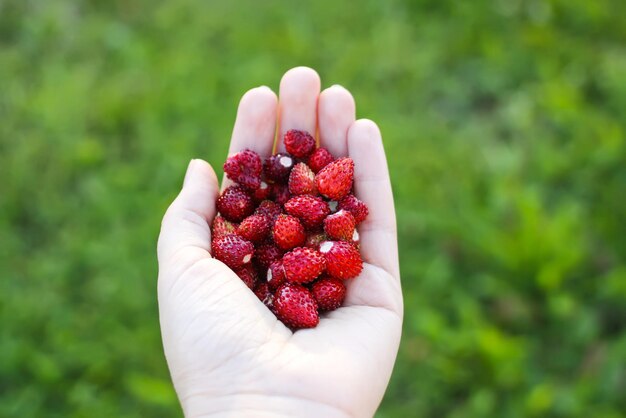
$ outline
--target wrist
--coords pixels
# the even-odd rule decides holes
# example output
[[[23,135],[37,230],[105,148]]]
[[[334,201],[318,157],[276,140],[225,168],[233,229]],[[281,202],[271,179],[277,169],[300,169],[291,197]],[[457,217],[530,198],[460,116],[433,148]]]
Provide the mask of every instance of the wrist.
[[[311,400],[278,395],[242,394],[235,394],[216,398],[205,396],[195,396],[180,400],[186,418],[255,417],[313,417],[344,418],[353,417],[354,415],[335,406],[324,404]]]

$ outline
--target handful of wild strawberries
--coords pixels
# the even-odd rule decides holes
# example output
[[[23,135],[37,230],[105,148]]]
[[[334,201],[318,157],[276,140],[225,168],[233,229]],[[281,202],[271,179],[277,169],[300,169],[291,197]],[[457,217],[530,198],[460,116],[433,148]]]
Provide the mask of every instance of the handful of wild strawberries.
[[[306,131],[290,130],[285,134],[284,142],[287,153],[277,153],[263,161],[257,153],[247,149],[230,156],[224,164],[224,173],[237,184],[224,189],[217,201],[218,214],[212,222],[212,249],[214,257],[229,266],[269,309],[286,325],[293,329],[316,327],[319,321],[319,313],[336,309],[343,304],[346,293],[345,280],[357,277],[362,269],[362,261],[359,251],[359,237],[356,226],[368,216],[367,206],[352,194],[354,171],[354,164],[351,158],[335,158],[324,148],[316,148],[315,139]]]

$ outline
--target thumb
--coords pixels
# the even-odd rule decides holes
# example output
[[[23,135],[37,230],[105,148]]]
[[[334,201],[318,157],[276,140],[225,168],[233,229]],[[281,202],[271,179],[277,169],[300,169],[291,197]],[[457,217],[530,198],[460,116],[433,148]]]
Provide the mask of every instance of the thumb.
[[[210,257],[210,224],[216,213],[215,202],[219,192],[219,186],[215,172],[207,162],[197,159],[192,159],[188,166],[182,190],[167,210],[162,222],[157,251],[161,270],[173,263],[179,263],[190,264],[202,258]]]
[[[211,311],[218,316],[225,314],[234,318],[243,315],[258,316],[260,312],[268,311],[264,306],[231,269],[221,262],[210,256],[211,238],[210,224],[216,213],[215,202],[220,190],[216,176],[210,165],[206,161],[194,159],[189,163],[182,190],[167,210],[163,220],[158,243],[159,279],[159,301],[162,308],[172,307],[181,314],[180,308],[184,307],[186,312]]]

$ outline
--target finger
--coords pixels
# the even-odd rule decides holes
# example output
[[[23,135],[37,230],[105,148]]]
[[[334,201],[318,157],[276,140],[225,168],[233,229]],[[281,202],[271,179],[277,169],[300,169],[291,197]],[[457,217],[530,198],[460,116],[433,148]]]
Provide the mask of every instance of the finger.
[[[380,267],[387,271],[398,279],[399,275],[397,248],[397,237],[394,204],[388,169],[380,132],[376,124],[369,120],[362,119],[353,123],[348,132],[348,153],[354,161],[355,169],[354,187],[355,195],[369,207],[369,215],[358,228],[360,236],[361,252],[365,261]]]
[[[286,72],[281,81],[279,95],[279,134],[277,140],[276,149],[279,151],[284,151],[284,147],[282,139],[287,131],[293,129],[304,130],[315,136],[317,120],[317,104],[321,82],[318,74],[312,69],[305,67],[296,67]]]
[[[318,106],[318,119],[320,138],[320,146],[325,147],[336,157],[346,156],[348,152],[347,139],[347,134],[349,128],[355,120],[355,102],[350,92],[342,86],[336,85],[324,90],[320,95]]]
[[[229,149],[229,156],[246,148],[257,152],[263,159],[271,154],[276,132],[277,108],[277,104],[278,100],[276,94],[268,87],[263,86],[252,89],[245,93],[240,101],[234,126]],[[225,177],[223,181],[222,188],[228,187],[234,183]]]
[[[175,259],[184,263],[192,262],[205,257],[210,257],[210,224],[216,213],[215,203],[218,192],[218,184],[216,176],[210,165],[202,160],[194,159],[189,163],[182,190],[169,207],[163,219],[158,244],[158,251],[159,264],[161,268],[165,267]],[[187,259],[182,261],[177,257],[184,253]]]

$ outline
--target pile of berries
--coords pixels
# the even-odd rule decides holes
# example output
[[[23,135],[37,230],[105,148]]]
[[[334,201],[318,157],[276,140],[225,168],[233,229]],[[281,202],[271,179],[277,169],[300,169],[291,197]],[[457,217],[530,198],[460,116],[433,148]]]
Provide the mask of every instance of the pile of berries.
[[[351,158],[334,158],[328,150],[316,147],[315,139],[305,131],[291,130],[285,134],[284,142],[287,153],[278,153],[264,160],[256,153],[246,149],[229,157],[223,166],[226,176],[236,183],[223,191],[217,201],[218,214],[212,224],[212,250],[214,257],[228,265],[257,296],[283,323],[293,329],[316,327],[319,321],[319,313],[333,310],[342,305],[346,292],[345,280],[357,277],[362,269],[362,261],[359,251],[359,235],[355,227],[367,217],[368,207],[352,194],[354,164]]]

